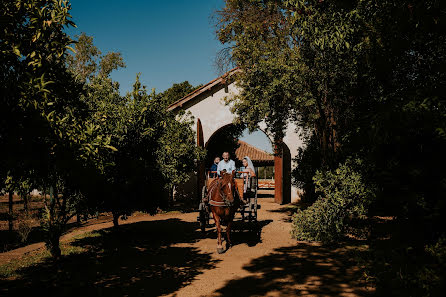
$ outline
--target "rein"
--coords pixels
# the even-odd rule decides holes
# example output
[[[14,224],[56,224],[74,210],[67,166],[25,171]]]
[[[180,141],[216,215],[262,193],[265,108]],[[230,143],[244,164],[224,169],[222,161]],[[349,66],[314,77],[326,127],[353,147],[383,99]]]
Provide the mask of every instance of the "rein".
[[[210,188],[208,196],[209,198],[209,204],[213,206],[222,207],[228,207],[233,205],[234,201],[229,201],[226,195],[223,193],[222,188],[227,185],[229,184],[227,183],[223,184],[220,188],[219,184],[220,186],[220,181],[218,178],[217,181],[216,186],[215,183],[213,187],[211,184],[211,190]],[[218,188],[219,194],[223,201],[216,201],[212,199],[212,194],[215,188]]]

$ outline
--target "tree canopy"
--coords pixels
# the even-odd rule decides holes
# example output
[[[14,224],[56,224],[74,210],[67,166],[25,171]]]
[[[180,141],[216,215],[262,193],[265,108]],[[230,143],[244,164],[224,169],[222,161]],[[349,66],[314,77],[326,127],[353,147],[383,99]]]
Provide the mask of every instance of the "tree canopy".
[[[104,210],[113,211],[116,223],[119,215],[136,210],[141,210],[153,213],[164,204],[168,196],[166,190],[188,178],[188,174],[202,156],[202,152],[195,147],[191,118],[187,115],[176,115],[167,111],[169,95],[163,96],[146,90],[137,77],[132,91],[122,97],[119,91],[119,84],[110,78],[111,72],[125,66],[122,54],[114,52],[104,54],[94,45],[92,37],[82,33],[75,41],[66,32],[67,27],[74,26],[69,13],[71,7],[68,1],[45,0],[1,1],[0,60],[0,144],[2,156],[0,160],[0,188],[11,192],[16,191],[25,192],[36,188],[42,191],[45,204],[42,226],[46,234],[46,245],[54,257],[60,257],[59,239],[67,222],[81,211]],[[189,92],[190,85],[185,81],[175,92]]]
[[[187,95],[193,91],[201,87],[201,85],[195,86],[195,87],[188,82],[189,81],[185,81],[181,83],[174,83],[170,88],[159,94],[163,99],[166,103],[168,105],[172,104],[173,103]]]
[[[445,174],[441,169],[446,163],[445,155],[446,141],[444,132],[446,120],[445,97],[446,13],[444,1],[380,1],[226,0],[224,9],[218,12],[217,36],[231,54],[232,62],[241,69],[237,81],[242,90],[239,96],[233,99],[234,109],[240,119],[253,128],[264,118],[270,132],[278,139],[282,138],[288,121],[294,121],[306,137],[306,146],[298,153],[295,182],[306,190],[304,199],[317,200],[314,206],[295,220],[296,237],[309,239],[308,234],[320,239],[344,232],[346,228],[339,228],[337,232],[328,231],[337,216],[338,226],[344,225],[335,209],[350,212],[331,203],[329,197],[341,197],[338,193],[346,193],[342,198],[348,204],[349,190],[343,188],[355,188],[363,201],[374,201],[370,207],[370,217],[379,211],[396,216],[401,227],[400,233],[411,234],[401,246],[401,251],[409,247],[420,257],[428,257],[424,246],[441,242],[445,234],[442,222],[446,211],[444,206]],[[405,286],[423,291],[429,281],[422,285],[417,280],[424,269],[431,269],[418,263],[403,269],[405,277],[412,280]],[[343,176],[350,178],[359,175],[355,183],[335,182]],[[321,213],[333,215],[329,220],[315,220]],[[369,205],[358,202],[357,206]]]

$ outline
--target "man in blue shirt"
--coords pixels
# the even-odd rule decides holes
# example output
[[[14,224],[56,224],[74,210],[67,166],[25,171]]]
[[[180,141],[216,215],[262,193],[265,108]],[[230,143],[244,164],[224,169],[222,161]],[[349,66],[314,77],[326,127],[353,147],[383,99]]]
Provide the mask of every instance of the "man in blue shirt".
[[[232,173],[233,170],[236,170],[235,163],[234,161],[229,159],[229,154],[228,152],[224,152],[222,156],[224,158],[218,164],[217,169],[217,173],[220,177],[224,172],[231,173]]]

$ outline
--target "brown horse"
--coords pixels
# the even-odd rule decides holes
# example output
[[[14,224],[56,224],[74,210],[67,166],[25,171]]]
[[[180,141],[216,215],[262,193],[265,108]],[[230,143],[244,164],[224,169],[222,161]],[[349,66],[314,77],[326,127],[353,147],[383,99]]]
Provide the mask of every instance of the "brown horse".
[[[230,237],[231,227],[235,214],[240,205],[239,199],[233,199],[236,194],[235,180],[234,182],[235,170],[232,174],[228,173],[223,174],[222,178],[218,178],[212,182],[209,186],[208,192],[209,202],[218,233],[218,237],[217,252],[220,254],[225,252],[231,245],[231,241]],[[221,227],[223,222],[227,224],[226,233],[227,242],[226,245],[226,250],[222,248]]]

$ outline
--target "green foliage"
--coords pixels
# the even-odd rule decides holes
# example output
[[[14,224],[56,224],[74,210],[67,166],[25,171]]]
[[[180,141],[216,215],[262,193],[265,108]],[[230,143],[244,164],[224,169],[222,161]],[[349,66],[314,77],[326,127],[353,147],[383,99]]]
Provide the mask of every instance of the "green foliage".
[[[169,105],[177,101],[195,90],[201,87],[201,85],[195,86],[195,87],[188,82],[189,81],[185,81],[181,83],[174,83],[170,88],[163,92],[159,94],[158,95],[163,98],[163,101],[165,101],[165,104]]]
[[[76,162],[86,161],[97,157],[98,148],[108,145],[109,138],[98,135],[98,129],[87,121],[86,106],[78,99],[82,86],[76,82],[65,66],[66,53],[72,41],[64,32],[64,27],[73,25],[70,19],[69,11],[70,7],[67,1],[2,1],[2,12],[8,21],[2,33],[2,84],[2,131],[2,155],[6,155],[8,162],[1,167],[9,170],[9,175],[18,179],[22,171],[31,172],[33,177],[38,176],[43,179],[33,184],[51,183],[51,179],[55,180],[56,172],[62,168],[73,166]]]
[[[365,183],[361,174],[358,170],[360,163],[357,159],[355,162],[348,162],[339,166],[335,171],[317,172],[314,178],[317,193],[321,195],[311,206],[304,210],[299,209],[293,217],[293,223],[292,236],[299,240],[331,242],[340,239],[344,235],[346,227],[351,219],[364,217],[367,212],[367,208],[373,200],[374,194],[371,187]]]
[[[21,213],[17,218],[17,229],[20,239],[22,243],[26,242],[30,233],[31,233],[33,224],[35,220],[35,219],[32,214],[26,213]]]
[[[183,115],[173,116],[175,114],[167,113],[165,117],[165,125],[163,134],[159,140],[160,147],[157,151],[157,163],[163,176],[166,181],[166,186],[170,188],[171,187],[187,181],[190,176],[191,169],[195,167],[195,162],[204,159],[204,151],[195,146],[195,135],[192,129],[193,121],[188,115]]]
[[[373,200],[373,187],[365,183],[364,179],[359,171],[362,162],[359,159],[354,161],[348,161],[344,164],[340,165],[335,171],[330,171],[324,172],[318,171],[315,176],[314,180],[316,187],[316,192],[321,194],[321,196],[338,206],[346,211],[346,216],[351,217],[364,217],[367,211],[367,207]]]
[[[77,80],[84,82],[91,79],[96,75],[103,77],[108,77],[112,71],[125,66],[121,53],[116,52],[112,52],[102,55],[101,51],[93,44],[93,37],[86,35],[86,33],[81,33],[77,38],[74,50],[75,51],[74,55],[67,56],[67,63],[69,68],[74,74]]]
[[[446,280],[446,237],[442,236],[434,243],[426,246],[425,250],[427,261],[425,261],[420,274],[415,276],[411,281],[416,283],[424,291],[424,295],[428,295],[441,296],[444,292]]]
[[[372,277],[377,285],[377,295],[396,296],[443,296],[445,287],[446,249],[446,244],[444,234],[437,239],[424,246],[419,247],[415,246],[409,247],[401,244],[394,240],[384,243],[377,243],[382,246],[373,245],[366,258],[366,264],[367,274]]]
[[[125,66],[124,60],[123,59],[120,53],[111,52],[102,57],[100,63],[100,70],[99,75],[101,76],[105,76],[105,77],[109,76],[111,72]]]
[[[313,181],[313,177],[315,176],[317,171],[321,169],[322,158],[317,138],[313,134],[308,141],[307,139],[305,148],[299,148],[297,155],[293,161],[297,165],[293,170],[292,174],[294,178],[295,185],[299,188],[303,190],[303,194],[301,198],[303,202],[313,202],[317,199],[317,195],[315,191],[315,185]]]
[[[110,136],[100,135],[98,127],[88,120],[87,106],[79,99],[83,85],[77,81],[66,67],[67,52],[73,42],[65,32],[65,28],[74,25],[69,14],[70,6],[68,1],[29,1],[2,1],[0,8],[3,28],[0,33],[1,45],[0,103],[3,107],[0,111],[0,144],[2,156],[0,174],[2,184],[11,184],[18,191],[24,182],[42,189],[53,187],[62,180],[64,186],[60,203],[50,203],[48,207],[48,215],[42,224],[50,223],[47,244],[58,243],[58,239],[67,220],[71,214],[67,207],[73,203],[71,192],[76,188],[85,171],[85,164],[94,163],[99,157],[100,151],[106,149],[110,143]],[[57,246],[52,251],[57,258],[59,252]]]
[[[101,135],[110,137],[109,149],[100,151],[100,158],[91,164],[94,174],[90,174],[89,182],[83,182],[84,191],[90,199],[88,208],[100,208],[113,211],[116,215],[138,210],[153,212],[161,205],[166,205],[167,189],[188,179],[190,171],[195,165],[194,160],[201,159],[201,154],[194,144],[194,134],[191,128],[193,123],[192,119],[185,115],[176,115],[167,111],[169,100],[177,100],[176,96],[182,96],[193,88],[187,82],[177,85],[160,94],[151,93],[141,84],[137,75],[132,91],[122,97],[119,92],[119,85],[109,77],[111,70],[124,66],[120,54],[112,52],[100,57],[94,53],[99,53],[93,43],[93,39],[84,34],[79,37],[76,48],[81,54],[72,56],[69,64],[72,72],[78,77],[82,74],[82,68],[75,68],[84,61],[94,61],[96,66],[92,67],[85,85],[85,90],[81,98],[90,111],[90,120],[99,130]],[[102,185],[98,191],[98,184]]]
[[[153,211],[163,202],[164,189],[181,181],[193,167],[200,154],[194,144],[190,118],[178,123],[175,115],[167,111],[167,102],[153,92],[149,94],[137,78],[133,91],[125,96],[120,96],[118,83],[112,81],[109,76],[112,71],[125,66],[121,54],[113,52],[104,55],[93,45],[93,38],[81,33],[75,43],[65,32],[67,27],[74,25],[69,14],[70,6],[68,1],[44,0],[17,1],[0,2],[0,16],[2,23],[0,34],[0,126],[0,187],[25,193],[32,186],[51,194],[45,205],[45,209],[41,224],[46,233],[46,244],[52,255],[57,259],[60,255],[59,239],[69,219],[82,209],[103,209],[121,213],[137,209]],[[68,55],[68,50],[73,50],[73,55]],[[173,146],[171,142],[181,144]]]
[[[84,82],[94,74],[97,70],[97,59],[101,53],[98,48],[93,45],[93,37],[88,36],[84,33],[80,34],[82,35],[77,36],[78,40],[75,46],[75,52],[74,56],[67,56],[67,62],[70,68],[74,72],[77,79]]]
[[[326,184],[317,184],[322,175],[312,180],[315,171],[332,173],[337,164],[358,155],[363,161],[361,172],[365,184],[374,184],[378,190],[371,208],[371,215],[395,216],[397,227],[389,237],[396,237],[394,250],[411,252],[390,253],[384,258],[376,257],[375,262],[383,262],[381,267],[384,271],[389,263],[404,272],[404,265],[412,264],[411,271],[420,271],[424,264],[412,260],[417,257],[424,259],[424,247],[437,241],[444,232],[446,176],[443,169],[446,164],[445,154],[446,92],[446,1],[327,1],[285,0],[281,1],[227,0],[224,9],[219,12],[217,37],[229,48],[233,63],[241,69],[236,81],[243,90],[233,101],[235,110],[242,121],[253,127],[265,118],[269,131],[280,139],[288,120],[294,121],[306,137],[306,147],[300,151],[294,176],[296,183],[311,195],[314,187],[331,188],[326,197],[295,217],[304,226],[297,233],[301,238],[314,239],[345,229],[345,222],[334,217],[344,209],[329,194],[334,192],[329,180],[339,181],[336,175],[326,174]],[[416,282],[407,282],[394,271],[391,275],[376,274],[380,287],[393,286],[410,290],[417,288]],[[414,272],[414,278],[427,279]]]
[[[262,167],[258,167],[258,178],[261,179],[274,179],[274,166],[266,166]]]

